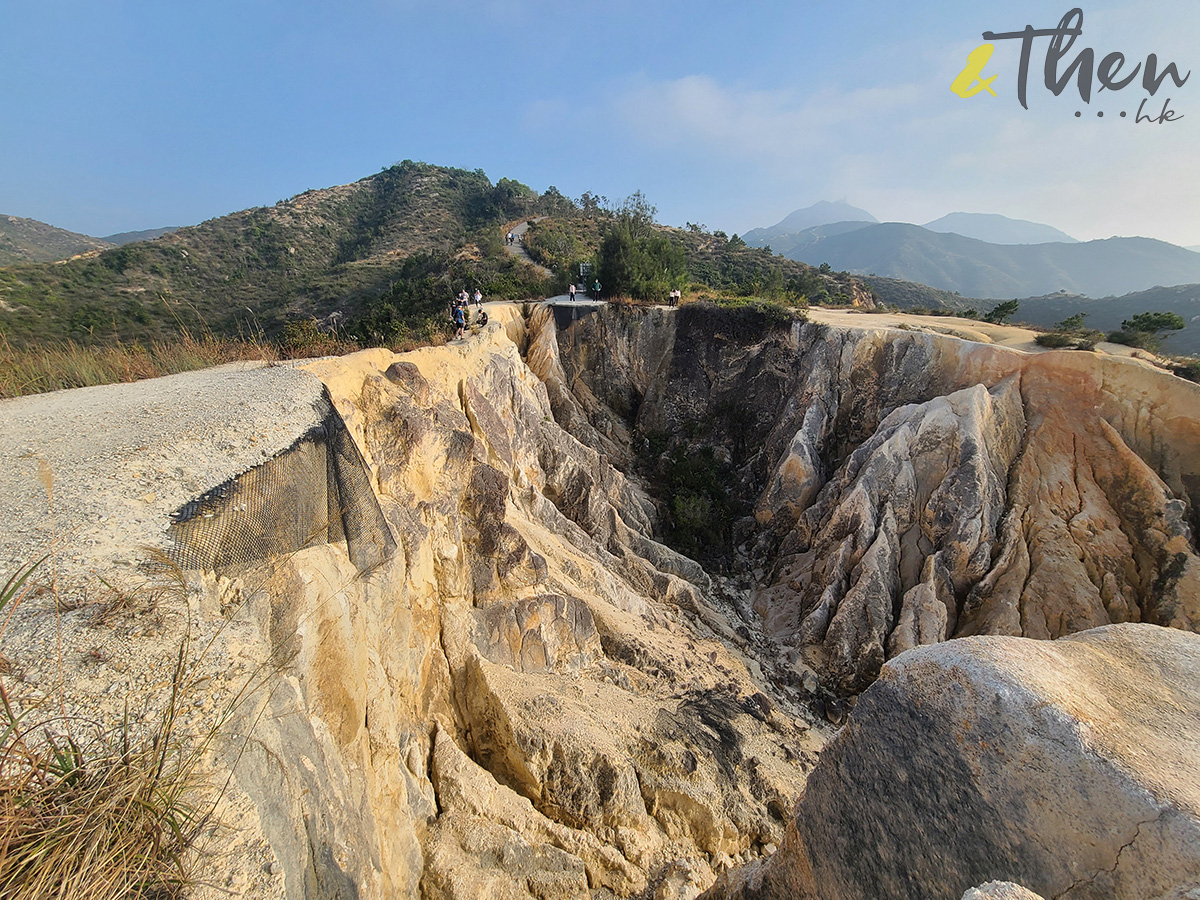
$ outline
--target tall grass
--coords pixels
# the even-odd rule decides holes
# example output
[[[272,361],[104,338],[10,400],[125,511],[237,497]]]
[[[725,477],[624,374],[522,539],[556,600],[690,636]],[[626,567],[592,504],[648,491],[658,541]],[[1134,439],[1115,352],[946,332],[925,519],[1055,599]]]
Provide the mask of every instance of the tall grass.
[[[277,360],[281,351],[269,342],[222,338],[211,335],[199,337],[184,331],[177,339],[144,344],[139,342],[95,346],[66,341],[30,348],[16,348],[0,338],[0,399],[63,389],[132,381],[203,368],[227,362],[247,360]]]
[[[199,768],[211,736],[186,736],[178,726],[182,702],[188,686],[188,640],[179,645],[166,702],[149,726],[136,727],[127,711],[117,726],[60,712],[46,716],[39,707],[18,709],[0,679],[0,900],[131,900],[138,897],[160,900],[179,896],[189,880],[184,858],[199,830],[207,821],[213,805],[198,802],[204,783]],[[4,631],[15,608],[34,590],[30,577],[38,563],[19,569],[0,590],[0,631]]]

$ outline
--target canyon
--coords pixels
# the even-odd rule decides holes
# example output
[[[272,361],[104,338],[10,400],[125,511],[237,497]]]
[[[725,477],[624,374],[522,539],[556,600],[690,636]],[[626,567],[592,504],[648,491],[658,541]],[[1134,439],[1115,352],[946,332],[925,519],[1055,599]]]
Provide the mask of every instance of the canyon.
[[[316,898],[607,898],[957,896],[990,880],[1016,880],[1046,896],[1177,896],[1200,883],[1195,705],[1200,614],[1200,387],[1133,360],[1074,351],[1034,353],[915,325],[834,324],[696,303],[677,309],[562,303],[492,306],[490,324],[464,341],[398,355],[382,349],[299,364],[164,378],[161,432],[88,455],[65,442],[60,395],[4,402],[6,474],[5,566],[61,542],[56,591],[79,599],[58,616],[47,594],[20,607],[3,636],[14,700],[32,707],[60,682],[63,706],[107,717],[161,703],[162,672],[186,635],[189,727],[217,726],[207,747],[217,816],[199,844],[197,896]],[[149,578],[145,543],[186,577],[152,605],[97,616],[90,572],[119,585]],[[988,755],[1004,738],[1024,749],[1046,738],[1040,765],[1069,808],[1035,839],[1034,788]],[[947,810],[990,817],[964,838],[929,825]],[[89,412],[70,422],[88,449],[117,432]],[[91,410],[116,410],[135,385],[88,389]],[[880,787],[908,777],[923,804],[906,811]],[[1116,737],[1130,720],[1138,741],[1162,744],[1157,764]],[[948,798],[933,787],[951,773],[975,792]],[[1165,837],[1130,850],[1141,822],[1154,822]],[[886,860],[856,867],[841,857],[858,847]],[[967,731],[983,743],[955,757]],[[1099,850],[1076,860],[1074,839]],[[1129,800],[1092,804],[1092,792]],[[125,471],[152,456],[154,471]]]

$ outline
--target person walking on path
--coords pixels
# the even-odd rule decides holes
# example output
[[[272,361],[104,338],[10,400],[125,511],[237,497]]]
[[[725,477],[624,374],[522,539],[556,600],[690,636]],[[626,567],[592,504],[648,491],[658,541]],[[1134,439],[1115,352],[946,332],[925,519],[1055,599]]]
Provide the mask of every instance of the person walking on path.
[[[482,307],[482,293],[477,287],[475,291],[473,297],[476,308],[478,309]]]
[[[569,284],[569,300],[573,303],[576,299],[576,287],[574,283]]]
[[[598,302],[601,298],[601,285],[600,280],[596,279],[593,286],[594,292],[594,297]]]

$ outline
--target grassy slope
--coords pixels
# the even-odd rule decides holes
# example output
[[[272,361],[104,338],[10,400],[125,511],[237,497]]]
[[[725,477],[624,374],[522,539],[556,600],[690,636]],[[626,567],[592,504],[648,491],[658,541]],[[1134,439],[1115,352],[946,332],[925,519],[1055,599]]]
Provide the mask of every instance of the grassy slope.
[[[180,230],[151,242],[127,244],[89,258],[48,265],[15,265],[0,270],[0,331],[16,346],[71,338],[82,341],[167,339],[182,328],[228,336],[276,332],[289,320],[338,312],[351,319],[367,302],[388,294],[406,259],[419,252],[449,253],[462,248],[480,228],[538,210],[539,196],[511,181],[493,186],[483,173],[405,162],[352,184],[305,192],[273,207],[246,210]],[[512,266],[510,260],[502,259],[495,266]]]
[[[21,263],[49,262],[67,259],[77,255],[112,247],[112,242],[60,229],[39,221],[12,216],[0,215],[0,266]]]

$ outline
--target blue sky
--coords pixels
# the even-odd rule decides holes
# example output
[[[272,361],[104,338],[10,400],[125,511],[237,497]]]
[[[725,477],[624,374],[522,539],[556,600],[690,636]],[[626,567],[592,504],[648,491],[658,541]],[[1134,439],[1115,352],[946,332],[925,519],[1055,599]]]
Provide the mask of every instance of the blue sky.
[[[1200,0],[1082,6],[1085,27],[1067,61],[1085,47],[1127,55],[1126,73],[1150,53],[1195,73],[1182,88],[1169,81],[1150,99],[1138,81],[1119,91],[1100,91],[1085,105],[1073,85],[1056,98],[1041,83],[1047,40],[1035,41],[1027,111],[1016,102],[1017,41],[999,42],[984,76],[996,75],[997,96],[956,97],[948,88],[984,32],[1055,26],[1070,7],[1067,3],[699,2],[642,2],[345,0],[340,4],[251,0],[175,4],[140,0],[8,2],[0,6],[4,110],[0,122],[0,211],[95,235],[198,221],[320,187],[356,180],[404,158],[475,169],[576,196],[587,190],[618,199],[642,189],[669,225],[693,221],[734,233],[773,222],[820,199],[844,199],[886,220],[924,222],[953,211],[992,212],[1045,222],[1083,239],[1135,234],[1200,245]],[[1167,97],[1180,119],[1163,124],[1133,122],[1140,100],[1157,115]]]

